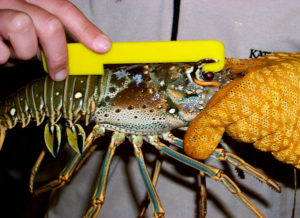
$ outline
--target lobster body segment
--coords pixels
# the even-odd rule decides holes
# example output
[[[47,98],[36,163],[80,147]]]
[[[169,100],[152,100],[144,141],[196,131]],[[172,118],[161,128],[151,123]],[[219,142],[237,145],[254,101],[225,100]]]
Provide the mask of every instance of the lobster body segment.
[[[171,64],[166,64],[162,65],[143,65],[145,66],[136,65],[126,69],[122,68],[107,74],[102,79],[104,85],[100,91],[101,95],[95,114],[95,121],[109,129],[129,133],[149,135],[168,131],[175,128],[186,126],[204,107],[209,99],[219,89],[214,87],[206,87],[195,84],[192,79],[188,79],[189,69],[192,66],[182,64],[176,67]],[[220,82],[224,83],[226,78],[219,77]]]

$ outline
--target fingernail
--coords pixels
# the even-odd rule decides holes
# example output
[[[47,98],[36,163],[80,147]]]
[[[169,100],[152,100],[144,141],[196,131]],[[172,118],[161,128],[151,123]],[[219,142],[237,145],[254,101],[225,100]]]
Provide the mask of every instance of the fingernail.
[[[107,36],[104,35],[96,37],[95,41],[94,42],[94,46],[96,51],[102,53],[107,52],[111,47],[111,42],[109,38]]]
[[[65,70],[66,69],[62,70],[58,72],[54,75],[55,80],[57,81],[61,81],[65,79],[67,75],[67,71]]]

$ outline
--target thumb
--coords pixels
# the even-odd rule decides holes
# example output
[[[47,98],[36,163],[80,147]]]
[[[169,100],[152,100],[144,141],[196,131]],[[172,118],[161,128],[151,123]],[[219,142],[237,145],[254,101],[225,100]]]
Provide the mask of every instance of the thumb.
[[[236,104],[234,104],[234,109],[232,102],[236,101],[234,98],[238,97],[231,93],[235,93],[240,90],[238,90],[242,82],[242,79],[236,79],[229,84],[224,87],[218,92],[215,94],[206,107],[191,123],[184,137],[184,151],[190,156],[197,159],[205,159],[212,154],[215,149],[220,141],[222,137],[226,127],[237,120],[242,117],[236,115],[239,114],[241,108],[236,107]]]

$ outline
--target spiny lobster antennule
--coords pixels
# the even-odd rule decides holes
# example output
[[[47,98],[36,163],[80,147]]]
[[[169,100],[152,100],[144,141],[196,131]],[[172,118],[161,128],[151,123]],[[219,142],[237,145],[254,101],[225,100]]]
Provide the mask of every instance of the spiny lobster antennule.
[[[86,136],[85,132],[83,128],[80,124],[76,124],[71,127],[67,127],[66,129],[68,142],[69,144],[73,149],[75,151],[80,154],[83,150],[84,148],[86,137]]]
[[[2,126],[0,126],[0,150],[1,150],[3,145],[6,134],[6,128]]]

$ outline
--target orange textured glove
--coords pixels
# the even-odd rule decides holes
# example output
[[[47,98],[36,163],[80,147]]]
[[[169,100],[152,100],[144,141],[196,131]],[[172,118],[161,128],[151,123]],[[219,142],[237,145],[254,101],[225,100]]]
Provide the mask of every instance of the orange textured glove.
[[[255,148],[264,151],[268,151],[272,153],[274,157],[283,162],[291,164],[300,169],[300,63],[300,53],[278,53],[265,56],[261,58],[245,60],[229,59],[226,60],[227,64],[226,68],[232,68],[232,73],[244,71],[247,74],[242,78],[237,79],[221,89],[210,101],[204,111],[195,118],[191,124],[184,138],[184,149],[186,153],[192,157],[199,159],[206,159],[214,150],[220,141],[224,132],[225,131],[236,140],[248,143],[254,143]]]

